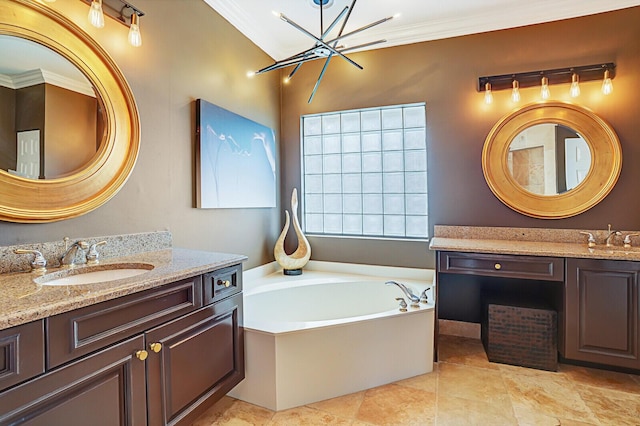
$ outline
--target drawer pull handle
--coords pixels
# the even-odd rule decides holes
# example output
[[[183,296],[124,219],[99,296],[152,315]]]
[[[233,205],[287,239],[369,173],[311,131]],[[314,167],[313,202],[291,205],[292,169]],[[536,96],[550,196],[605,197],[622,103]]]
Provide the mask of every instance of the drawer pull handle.
[[[136,352],[135,355],[138,359],[142,361],[146,360],[148,356],[148,352],[145,350],[140,350]]]
[[[223,286],[227,288],[231,286],[231,281],[229,280],[218,280],[217,284],[220,286]]]
[[[156,353],[160,352],[162,348],[162,344],[157,342],[154,342],[149,345],[150,350]]]
[[[500,270],[502,267],[500,263],[496,263],[494,266],[494,267],[496,270]]]

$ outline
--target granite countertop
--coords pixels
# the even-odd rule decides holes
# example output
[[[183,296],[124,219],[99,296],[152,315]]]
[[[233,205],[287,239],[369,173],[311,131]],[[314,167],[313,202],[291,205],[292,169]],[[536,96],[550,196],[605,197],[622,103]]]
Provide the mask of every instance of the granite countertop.
[[[580,234],[580,230],[545,229],[523,228],[500,228],[456,226],[435,226],[435,236],[431,239],[429,247],[431,250],[520,255],[581,258],[640,261],[640,247],[624,248],[620,241],[616,241],[615,247],[606,247],[603,242],[603,231],[590,231],[596,236],[598,243],[595,248],[588,248],[585,235]],[[624,231],[625,236],[636,231]],[[640,245],[634,240],[635,245]]]
[[[198,275],[207,272],[240,263],[246,260],[246,256],[240,255],[174,248],[163,249],[163,250],[145,252],[127,256],[110,258],[99,263],[107,269],[109,264],[120,264],[125,263],[154,265],[153,269],[141,275],[102,283],[77,285],[49,286],[36,284],[37,275],[29,272],[0,273],[0,330],[76,309]],[[47,274],[54,273],[60,269],[48,269]],[[86,267],[82,265],[76,269]]]

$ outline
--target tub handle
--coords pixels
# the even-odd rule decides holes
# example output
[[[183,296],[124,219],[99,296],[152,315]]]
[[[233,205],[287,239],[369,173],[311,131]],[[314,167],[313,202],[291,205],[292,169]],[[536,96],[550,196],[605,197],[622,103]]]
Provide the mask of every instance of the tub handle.
[[[400,297],[395,298],[396,301],[399,301],[399,310],[402,312],[406,312],[407,310],[407,304],[404,298]]]
[[[420,297],[420,303],[426,304],[429,303],[427,291],[431,290],[428,288],[424,290],[423,290]]]

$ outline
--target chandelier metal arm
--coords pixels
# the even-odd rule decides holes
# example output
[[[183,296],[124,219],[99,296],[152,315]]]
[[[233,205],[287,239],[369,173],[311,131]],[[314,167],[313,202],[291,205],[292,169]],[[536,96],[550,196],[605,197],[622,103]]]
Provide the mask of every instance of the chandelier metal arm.
[[[341,49],[339,51],[343,53],[362,48],[368,47],[373,45],[387,42],[387,40],[385,39],[381,39],[379,40],[362,44]]]
[[[286,15],[281,14],[280,17],[286,22],[293,26],[306,35],[316,41],[317,45],[320,45],[324,47],[335,54],[339,55],[342,58],[353,65],[360,69],[364,68],[338,51],[334,47],[315,36],[299,25],[285,16]],[[328,43],[332,43],[339,39],[335,39]]]
[[[349,6],[345,6],[345,7],[341,12],[335,19],[327,29],[327,30],[323,32],[320,38],[323,40],[329,34],[342,18],[349,10]],[[342,28],[343,30],[344,28],[344,22]]]
[[[322,80],[328,67],[330,61],[333,55],[329,55],[326,59],[325,63],[318,78],[311,94],[308,100],[308,103],[311,103]]]
[[[341,40],[345,38],[363,31],[393,19],[393,16],[389,17],[387,17],[373,23],[369,24],[350,32],[346,34],[341,35],[331,40],[327,41],[327,43],[333,43]]]

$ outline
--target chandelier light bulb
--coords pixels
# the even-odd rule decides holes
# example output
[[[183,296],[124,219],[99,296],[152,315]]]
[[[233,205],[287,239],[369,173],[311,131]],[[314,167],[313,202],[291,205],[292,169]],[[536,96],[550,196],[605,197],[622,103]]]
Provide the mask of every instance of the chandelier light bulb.
[[[485,93],[484,100],[486,104],[491,104],[493,101],[493,97],[490,83],[486,83],[485,86]]]
[[[511,96],[512,102],[516,103],[520,101],[521,99],[520,93],[519,90],[519,83],[518,81],[514,79],[512,83],[512,92]]]
[[[571,97],[577,97],[580,95],[579,78],[577,74],[573,72],[572,77],[572,81],[570,89],[570,93]]]
[[[546,77],[542,77],[541,82],[541,98],[544,100],[549,99],[551,95],[548,84],[548,78]]]
[[[134,47],[138,47],[142,45],[142,40],[140,31],[139,26],[139,16],[137,13],[133,13],[131,17],[131,24],[128,36],[129,43]]]
[[[605,70],[603,83],[602,86],[602,92],[604,95],[608,95],[613,92],[613,87],[611,79],[609,70]]]
[[[104,27],[104,16],[102,6],[102,0],[93,0],[91,4],[88,16],[89,21],[94,27],[99,28]]]

